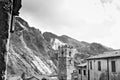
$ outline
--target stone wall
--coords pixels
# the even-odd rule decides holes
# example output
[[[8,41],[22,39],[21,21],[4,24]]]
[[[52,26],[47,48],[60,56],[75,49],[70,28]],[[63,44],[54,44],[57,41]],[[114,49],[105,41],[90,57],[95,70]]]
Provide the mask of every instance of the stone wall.
[[[9,21],[10,17],[9,16],[10,8],[8,6],[9,2],[6,2],[0,1],[0,80],[5,80],[5,76],[6,66],[6,62],[7,48],[7,43],[8,45],[7,41],[8,43],[9,29]]]

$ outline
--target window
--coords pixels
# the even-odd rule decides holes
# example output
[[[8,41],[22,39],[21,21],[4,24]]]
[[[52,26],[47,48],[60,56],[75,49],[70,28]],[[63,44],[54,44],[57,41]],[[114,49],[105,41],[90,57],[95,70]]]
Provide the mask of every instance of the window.
[[[79,74],[81,74],[81,69],[79,69]]]
[[[86,75],[86,70],[83,70],[84,74],[85,77]]]
[[[111,66],[112,72],[116,72],[116,68],[115,61],[111,61]]]
[[[65,55],[64,54],[64,52],[63,49],[61,53],[62,55],[61,56]]]
[[[69,53],[69,56],[71,56],[71,50]]]
[[[90,62],[90,69],[92,69],[92,62]]]
[[[69,64],[71,64],[71,60],[69,60]]]
[[[98,70],[101,71],[101,63],[102,62],[98,61]]]

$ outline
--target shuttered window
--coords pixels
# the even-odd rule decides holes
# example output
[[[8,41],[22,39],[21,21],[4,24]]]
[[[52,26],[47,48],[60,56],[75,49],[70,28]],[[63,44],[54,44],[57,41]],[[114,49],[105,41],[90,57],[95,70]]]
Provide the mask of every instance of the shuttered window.
[[[90,69],[92,69],[92,62],[90,62]]]
[[[111,66],[112,72],[116,72],[116,65],[115,61],[111,61]]]
[[[79,69],[79,74],[81,74],[81,69]]]
[[[98,61],[98,70],[101,71],[101,63],[102,62]]]
[[[86,70],[83,70],[84,74],[85,77],[86,75]]]

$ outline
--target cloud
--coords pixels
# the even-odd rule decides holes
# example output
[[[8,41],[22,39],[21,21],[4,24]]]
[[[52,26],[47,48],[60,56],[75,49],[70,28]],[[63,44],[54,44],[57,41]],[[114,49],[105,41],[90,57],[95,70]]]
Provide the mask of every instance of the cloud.
[[[120,24],[119,25],[120,18],[119,5],[118,0],[77,0],[23,0],[23,7],[22,7],[20,16],[21,16],[27,20],[31,26],[34,26],[38,28],[43,31],[50,31],[59,35],[65,34],[72,37],[77,39],[81,41],[82,40],[92,42],[98,42],[115,47],[116,48],[120,47],[118,44],[120,40],[119,40],[117,36],[120,32],[119,31],[119,27],[118,27]],[[115,40],[118,39],[117,41]]]

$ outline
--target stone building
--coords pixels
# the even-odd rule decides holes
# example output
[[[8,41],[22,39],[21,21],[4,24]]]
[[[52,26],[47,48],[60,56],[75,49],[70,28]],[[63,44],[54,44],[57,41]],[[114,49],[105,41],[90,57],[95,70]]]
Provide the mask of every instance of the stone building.
[[[88,80],[120,80],[120,50],[116,50],[116,51],[105,52],[104,54],[96,55],[98,56],[93,56],[87,59],[88,63]]]
[[[87,63],[83,63],[79,65],[77,65],[78,75],[78,79],[81,80],[87,80],[88,78],[88,72],[87,67]]]
[[[75,71],[74,64],[74,55],[76,52],[76,48],[75,50],[72,46],[68,45],[63,45],[65,46],[59,47],[58,54],[58,79],[61,80],[71,80],[71,74],[73,71],[74,69]]]

